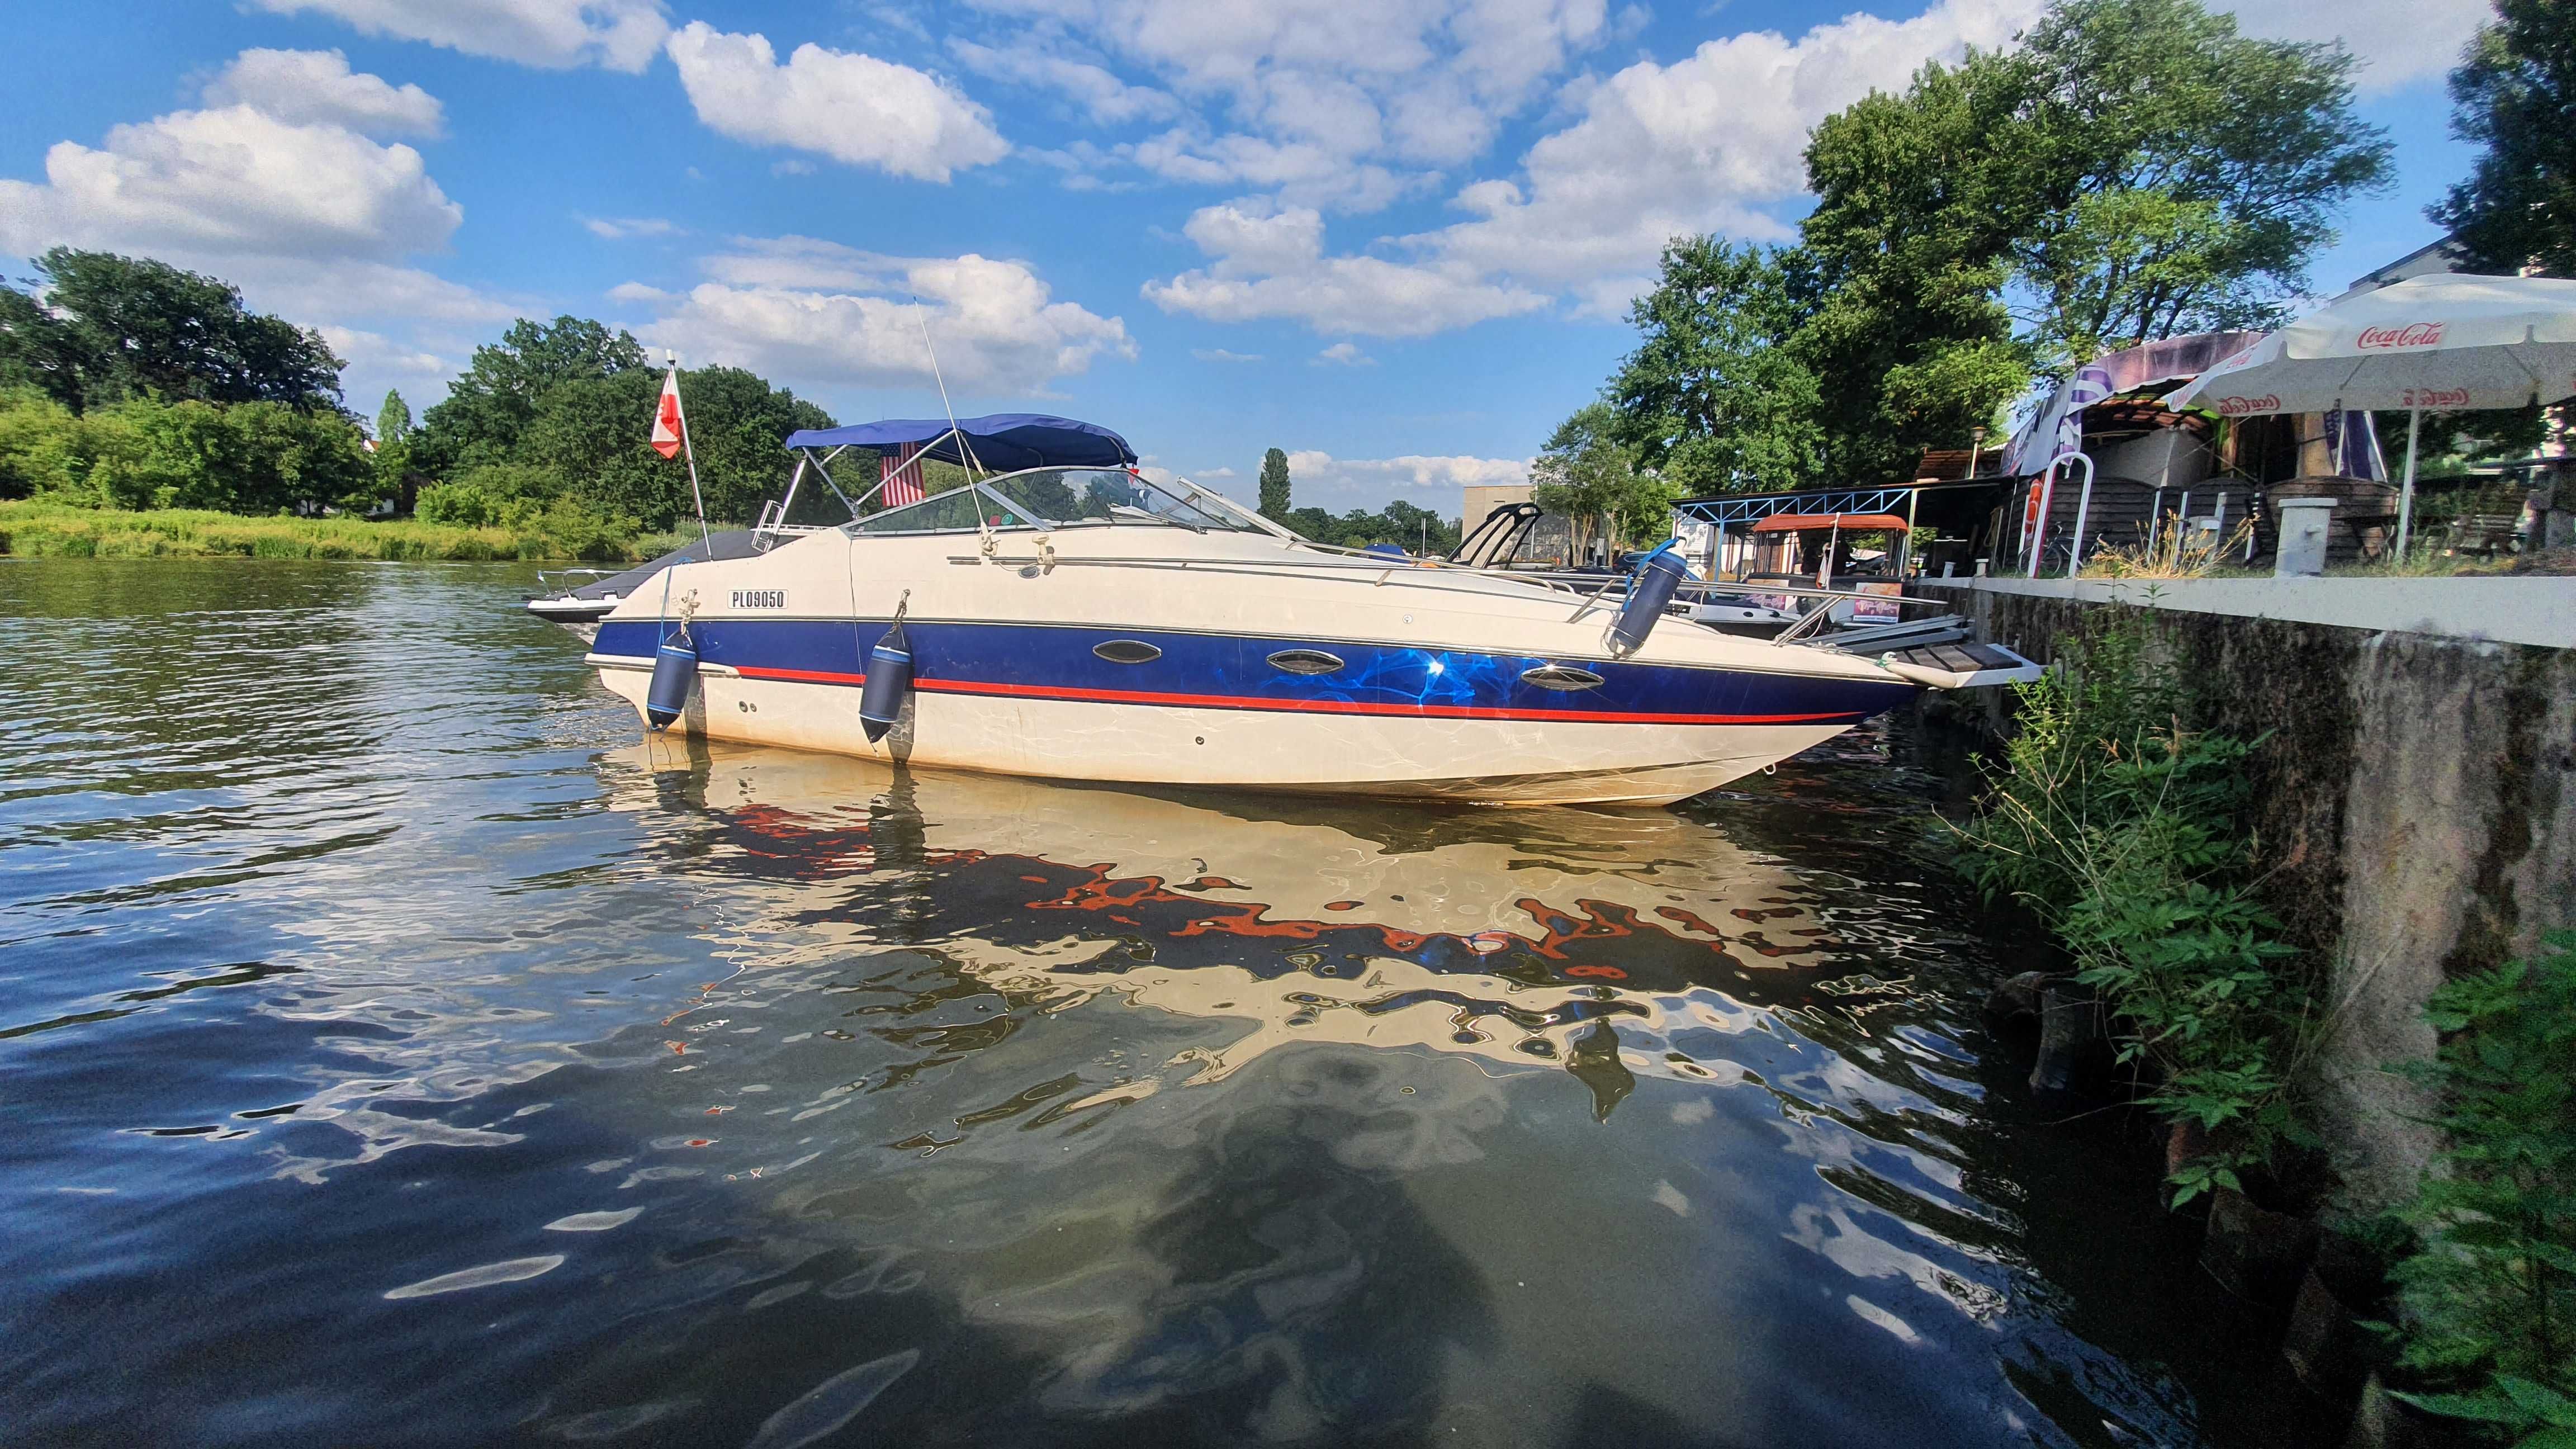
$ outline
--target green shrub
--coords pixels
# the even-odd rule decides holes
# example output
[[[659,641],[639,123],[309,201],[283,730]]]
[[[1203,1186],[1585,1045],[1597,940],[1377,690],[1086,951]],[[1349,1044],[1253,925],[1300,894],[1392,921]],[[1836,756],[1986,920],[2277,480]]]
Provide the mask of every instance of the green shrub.
[[[534,525],[564,492],[560,480],[547,469],[499,462],[470,468],[454,479],[421,488],[414,509],[421,521],[457,526],[525,529]]]
[[[2539,958],[2448,982],[2431,997],[2427,1015],[2447,1036],[2434,1061],[2413,1071],[2441,1094],[2445,1150],[2402,1217],[2419,1233],[2420,1249],[2395,1268],[2408,1327],[2404,1364],[2462,1387],[2458,1392],[2406,1396],[2434,1412],[2482,1422],[2530,1449],[2576,1447],[2576,1081],[2576,933],[2556,932]]]
[[[2296,951],[2275,939],[2279,924],[2249,893],[2250,842],[2241,825],[2245,757],[2258,745],[2187,729],[2180,718],[2183,692],[2172,660],[2159,657],[2144,619],[2124,611],[2068,645],[2059,669],[2017,688],[2016,731],[1971,822],[1948,828],[1956,865],[1990,902],[2009,899],[2033,911],[2073,953],[2079,982],[2097,989],[2113,1017],[2120,1061],[2139,1074],[2147,1103],[2165,1119],[2203,1128],[2207,1149],[2174,1172],[2176,1206],[2216,1187],[2242,1188],[2242,1171],[2272,1161],[2284,1143],[2308,1141],[2292,1108],[2291,1069],[2307,1033],[2308,993],[2286,962]]]
[[[22,389],[0,392],[0,496],[37,496],[114,509],[195,508],[248,514],[271,513],[307,500],[364,506],[376,496],[377,476],[354,423],[336,411],[300,410],[278,402],[211,403],[136,397],[78,415],[39,393]]]

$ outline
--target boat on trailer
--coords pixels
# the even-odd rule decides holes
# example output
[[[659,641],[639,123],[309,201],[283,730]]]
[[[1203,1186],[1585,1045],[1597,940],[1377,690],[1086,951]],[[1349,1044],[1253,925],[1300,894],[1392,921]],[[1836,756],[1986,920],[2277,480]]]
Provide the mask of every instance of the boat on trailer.
[[[932,766],[1054,779],[1524,803],[1659,803],[1683,799],[1763,768],[1963,675],[1946,670],[1662,622],[1683,569],[1667,550],[1625,575],[1576,581],[1318,546],[1206,488],[1146,478],[1123,437],[1070,419],[1017,414],[965,420],[899,421],[799,432],[786,440],[802,461],[751,556],[671,563],[601,618],[587,661],[657,729]],[[965,466],[968,483],[868,512],[898,469],[853,502],[829,466],[851,448]],[[851,509],[850,523],[812,529],[778,525],[809,474]]]

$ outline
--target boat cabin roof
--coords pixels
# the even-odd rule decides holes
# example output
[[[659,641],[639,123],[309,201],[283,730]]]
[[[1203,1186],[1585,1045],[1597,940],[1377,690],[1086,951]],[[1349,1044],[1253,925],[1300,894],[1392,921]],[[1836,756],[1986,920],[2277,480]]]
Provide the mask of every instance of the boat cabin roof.
[[[1003,472],[1051,466],[1131,467],[1140,459],[1123,437],[1104,427],[1054,415],[1003,413],[964,419],[889,420],[791,433],[785,441],[789,449],[833,449],[856,446],[886,451],[914,448],[927,458]]]

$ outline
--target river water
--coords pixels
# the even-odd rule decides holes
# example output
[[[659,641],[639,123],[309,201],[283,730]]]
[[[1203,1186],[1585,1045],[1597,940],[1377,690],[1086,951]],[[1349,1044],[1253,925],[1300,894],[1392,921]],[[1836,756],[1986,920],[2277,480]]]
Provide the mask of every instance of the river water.
[[[1946,780],[1914,725],[1872,726],[1738,788],[1668,811],[1462,810],[1123,791],[883,771],[850,760],[656,741],[592,681],[573,636],[514,613],[531,571],[512,566],[0,562],[0,1357],[0,1438],[42,1444],[1178,1444],[2255,1444],[2300,1440],[2258,1329],[2191,1267],[2190,1244],[2153,1207],[2150,1166],[2109,1117],[2057,1123],[2029,1107],[1974,1008],[2006,955],[1911,845]]]

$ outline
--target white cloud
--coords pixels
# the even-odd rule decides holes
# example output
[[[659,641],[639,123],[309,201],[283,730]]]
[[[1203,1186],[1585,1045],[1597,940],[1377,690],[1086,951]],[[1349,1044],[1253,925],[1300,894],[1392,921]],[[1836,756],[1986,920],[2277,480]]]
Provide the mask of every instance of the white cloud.
[[[449,362],[435,354],[395,341],[378,332],[327,324],[318,329],[334,351],[352,370],[380,376],[443,379],[454,370]]]
[[[669,30],[662,0],[248,0],[252,4],[276,14],[317,13],[336,17],[366,34],[421,41],[467,53],[556,69],[596,64],[620,71],[641,72],[650,62]]]
[[[1241,201],[1199,209],[1184,230],[1213,263],[1143,287],[1144,295],[1166,311],[1186,312],[1220,322],[1290,317],[1323,332],[1381,336],[1418,336],[1544,307],[1548,300],[1537,292],[1485,279],[1467,265],[1452,262],[1398,263],[1367,256],[1324,257],[1322,219],[1313,209]]]
[[[2495,13],[2490,0],[2258,0],[2236,0],[2211,7],[2235,12],[2242,33],[2263,37],[2307,41],[2341,39],[2364,63],[2355,80],[2364,92],[2385,92],[2447,74],[2478,27]]]
[[[219,259],[212,264],[263,306],[295,320],[368,318],[406,325],[424,322],[479,324],[504,321],[538,308],[537,299],[504,297],[446,279],[416,267],[358,260],[315,261],[272,256]]]
[[[950,48],[967,67],[989,78],[1058,91],[1079,105],[1096,122],[1114,125],[1134,120],[1165,118],[1179,113],[1177,98],[1157,89],[1129,84],[1099,64],[1050,52],[1024,39],[1006,48],[995,48],[960,39],[951,39]]]
[[[673,235],[680,230],[673,222],[657,218],[602,218],[580,217],[582,225],[594,235],[607,240],[617,240],[638,237],[655,237]]]
[[[1438,181],[1436,173],[1400,172],[1377,164],[1355,162],[1348,153],[1311,142],[1277,142],[1241,134],[1210,137],[1179,127],[1117,151],[1121,157],[1164,179],[1199,185],[1248,183],[1292,204],[1329,207],[1339,211],[1366,212],[1380,209],[1412,190]]]
[[[45,184],[0,180],[0,243],[24,256],[58,243],[196,258],[279,257],[377,260],[443,247],[463,215],[426,174],[421,155],[407,145],[381,146],[337,125],[293,124],[241,104],[217,109],[179,112],[111,129],[101,149],[64,140],[47,151]]]
[[[1193,475],[1198,481],[1213,481],[1233,479],[1239,476],[1236,470],[1228,466],[1219,466],[1198,471]]]
[[[1813,124],[1876,89],[1899,89],[1925,60],[2004,43],[2038,13],[2041,0],[1941,0],[1924,14],[1897,22],[1857,13],[1794,38],[1763,30],[1710,41],[1671,65],[1642,60],[1601,81],[1568,90],[1572,120],[1530,147],[1516,177],[1483,179],[1459,188],[1451,204],[1471,219],[1435,231],[1379,241],[1387,255],[1325,255],[1320,218],[1313,210],[1241,201],[1199,210],[1186,230],[1213,263],[1145,288],[1158,306],[1223,321],[1291,317],[1327,334],[1418,336],[1548,306],[1553,294],[1570,294],[1579,313],[1614,316],[1641,284],[1672,235],[1715,231],[1755,240],[1784,239],[1791,230],[1763,209],[1804,191],[1803,150]]]
[[[736,364],[805,385],[925,386],[934,380],[922,329],[926,322],[949,387],[957,392],[1026,393],[1057,377],[1082,373],[1100,356],[1132,358],[1136,350],[1121,320],[1053,299],[1045,282],[1027,264],[969,254],[953,258],[894,258],[806,237],[742,242],[738,251],[705,260],[709,280],[684,294],[641,333],[646,340],[704,360]],[[630,297],[651,301],[640,287]]]
[[[1637,62],[1589,90],[1574,123],[1538,141],[1525,157],[1519,181],[1486,181],[1460,190],[1454,203],[1477,218],[1409,241],[1434,258],[1532,282],[1577,288],[1594,311],[1614,304],[1627,279],[1648,271],[1665,240],[1676,234],[1717,231],[1757,240],[1784,238],[1789,229],[1758,209],[1804,192],[1803,148],[1814,124],[1876,89],[1899,90],[1926,59],[1955,57],[1968,45],[1999,46],[2037,15],[2040,0],[1944,0],[1919,16],[1896,22],[1858,13],[1811,29],[1794,40],[1767,30],[1710,41],[1671,65]]]
[[[1344,340],[1321,349],[1313,360],[1317,363],[1347,366],[1376,366],[1376,360],[1366,355],[1353,343]]]
[[[1500,123],[1527,106],[1572,58],[1609,37],[1602,0],[1310,0],[976,0],[979,8],[1018,17],[1023,32],[1077,35],[1093,51],[1146,72],[1162,85],[1139,88],[1104,65],[1079,62],[1096,73],[1025,77],[1075,95],[1113,97],[1111,108],[1092,111],[1103,123],[1163,116],[1151,102],[1116,103],[1137,91],[1178,96],[1196,112],[1172,132],[1122,154],[1159,176],[1188,183],[1273,188],[1292,201],[1363,211],[1382,206],[1430,179],[1432,169],[1460,164],[1487,150]]]
[[[1297,450],[1287,454],[1292,480],[1300,486],[1312,481],[1329,485],[1356,486],[1370,482],[1420,489],[1444,489],[1471,486],[1520,484],[1529,480],[1530,459],[1481,458],[1468,455],[1436,456],[1412,455],[1377,460],[1337,459],[1319,450]]]
[[[373,74],[353,73],[343,52],[250,49],[242,51],[202,92],[208,106],[247,105],[273,118],[293,124],[335,124],[359,133],[378,136],[438,136],[444,123],[441,103],[414,83],[397,87]]]
[[[666,303],[676,300],[678,294],[640,282],[628,281],[612,287],[604,294],[613,300],[632,303]]]
[[[749,143],[786,145],[850,164],[944,184],[954,171],[997,161],[1009,150],[983,108],[927,73],[865,55],[830,50],[809,43],[798,47],[782,66],[765,35],[723,33],[700,21],[672,32],[666,45],[700,121],[724,135]]]
[[[439,351],[451,342],[423,343],[422,334],[507,320],[526,306],[406,264],[410,254],[443,249],[463,215],[426,173],[421,156],[406,144],[381,145],[331,121],[288,121],[247,104],[233,104],[114,127],[98,148],[64,140],[49,150],[43,183],[0,180],[0,251],[29,256],[57,243],[146,255],[238,285],[250,305],[323,330],[350,365],[343,379],[351,398],[363,398],[397,381],[420,394],[423,381],[445,374]]]
[[[1263,355],[1242,353],[1220,348],[1210,349],[1194,349],[1192,355],[1196,360],[1214,363],[1256,363],[1264,360]]]
[[[1382,459],[1340,459],[1320,450],[1292,450],[1286,455],[1297,506],[1324,506],[1335,509],[1381,502],[1391,496],[1416,495],[1407,501],[1453,516],[1460,506],[1460,488],[1481,485],[1511,485],[1527,483],[1530,463],[1525,459],[1411,455]]]

